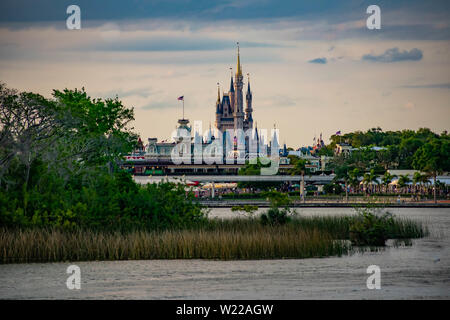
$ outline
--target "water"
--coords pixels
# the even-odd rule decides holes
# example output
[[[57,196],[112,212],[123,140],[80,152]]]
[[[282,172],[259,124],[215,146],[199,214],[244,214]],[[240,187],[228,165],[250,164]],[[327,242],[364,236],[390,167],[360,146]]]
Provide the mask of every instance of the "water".
[[[412,246],[390,247],[382,251],[361,253],[348,256],[314,259],[239,261],[169,260],[92,262],[76,262],[81,269],[81,290],[69,290],[66,286],[66,269],[71,263],[23,264],[0,265],[0,298],[39,299],[433,299],[450,299],[450,237],[448,232],[450,225],[450,209],[426,208],[400,208],[389,210],[395,214],[426,222],[432,234],[424,239],[413,240]],[[381,290],[370,290],[366,288],[367,267],[374,264],[381,268]],[[352,214],[354,210],[347,208],[309,208],[297,210],[302,214],[315,215]],[[228,217],[234,215],[229,209],[212,209],[210,217]]]

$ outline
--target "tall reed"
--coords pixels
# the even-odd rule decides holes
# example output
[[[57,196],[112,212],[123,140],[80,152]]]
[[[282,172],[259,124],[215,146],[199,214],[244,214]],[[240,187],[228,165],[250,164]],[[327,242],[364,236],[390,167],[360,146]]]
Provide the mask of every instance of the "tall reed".
[[[2,263],[26,262],[42,262],[100,260],[157,259],[260,259],[321,257],[335,255],[341,255],[347,253],[349,248],[345,242],[335,242],[330,235],[315,229],[303,231],[284,226],[277,227],[257,228],[251,230],[244,231],[220,229],[214,231],[208,230],[178,230],[157,232],[153,231],[134,231],[127,234],[116,232],[96,232],[87,230],[67,231],[52,229],[38,229],[16,230],[0,229],[0,258]]]
[[[349,226],[355,217],[304,217],[300,216],[283,225],[262,225],[256,218],[242,219],[211,219],[191,227],[179,230],[138,230],[126,232],[112,231],[95,231],[86,229],[68,230],[53,228],[40,228],[18,229],[0,228],[0,263],[50,262],[65,261],[151,259],[262,259],[305,258],[347,255],[352,249],[349,243]],[[395,219],[391,231],[394,238],[417,238],[426,235],[427,231],[421,224],[405,219]]]

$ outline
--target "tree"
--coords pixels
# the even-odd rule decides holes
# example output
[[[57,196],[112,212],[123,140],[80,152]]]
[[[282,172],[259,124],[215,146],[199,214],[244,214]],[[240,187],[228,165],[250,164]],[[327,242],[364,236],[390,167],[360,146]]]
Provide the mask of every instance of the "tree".
[[[411,183],[411,180],[407,174],[405,175],[400,175],[398,181],[398,185],[400,188],[404,188],[405,187],[410,183]]]
[[[0,175],[0,181],[8,170],[13,158],[17,160],[25,167],[22,174],[25,191],[28,187],[31,167],[34,161],[42,156],[43,153],[51,147],[61,133],[61,125],[57,118],[58,109],[54,101],[48,100],[41,95],[27,92],[20,93],[15,90],[7,89],[4,84],[0,84],[0,162],[1,166]]]
[[[432,176],[434,181],[434,185],[433,192],[434,202],[437,203],[436,194],[436,176],[441,173],[445,171],[450,171],[450,140],[444,137],[439,139],[435,138],[431,139],[417,150],[413,157],[413,167],[418,170],[425,172]]]
[[[348,201],[348,186],[350,182],[351,184],[352,179],[350,173],[350,169],[348,166],[344,165],[342,166],[336,167],[334,171],[335,175],[334,181],[343,181],[345,185],[345,199],[347,203]]]
[[[413,180],[412,181],[415,187],[416,187],[417,184],[422,185],[426,184],[429,182],[429,178],[427,174],[422,174],[419,172],[415,172],[413,176]]]
[[[364,174],[363,179],[362,181],[365,186],[366,184],[366,188],[370,185],[379,185],[378,177],[376,174],[374,169],[371,169],[370,172]]]
[[[305,166],[310,162],[305,159],[300,159],[302,158],[295,157],[290,159],[294,159],[294,168],[290,169],[290,174],[293,175],[301,175],[302,179],[300,187],[301,196],[303,197],[303,202],[305,202],[305,188],[304,177],[305,173],[310,173],[310,169]]]
[[[241,167],[238,172],[238,175],[261,175],[261,168],[266,167],[270,167],[271,163],[263,164],[260,159],[261,158],[257,158],[255,163],[251,163],[247,160],[245,166]],[[255,181],[257,182],[238,182],[238,188],[259,188],[266,189],[272,187],[278,187],[283,183],[279,182]]]
[[[382,178],[382,183],[385,187],[387,192],[387,190],[389,185],[392,181],[394,179],[398,177],[395,175],[390,174],[390,172],[386,171]]]
[[[81,90],[70,90],[66,89],[62,91],[54,90],[53,95],[60,109],[60,117],[64,124],[65,134],[59,146],[65,148],[71,157],[71,161],[83,161],[84,164],[90,166],[100,166],[107,165],[111,173],[115,163],[122,155],[131,151],[137,140],[137,136],[132,132],[133,128],[129,128],[129,123],[134,120],[134,112],[133,108],[126,108],[117,97],[114,99],[91,99],[83,89]],[[71,145],[66,145],[69,140]]]
[[[362,173],[360,169],[358,168],[354,168],[353,170],[349,172],[350,181],[350,185],[356,188],[358,187],[360,182],[359,181],[359,177],[363,176],[362,175]]]

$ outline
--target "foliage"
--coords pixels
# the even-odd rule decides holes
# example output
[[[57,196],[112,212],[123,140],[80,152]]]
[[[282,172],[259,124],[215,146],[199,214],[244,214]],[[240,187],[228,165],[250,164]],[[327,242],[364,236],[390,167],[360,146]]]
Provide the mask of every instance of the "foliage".
[[[310,172],[309,168],[306,167],[307,164],[309,164],[309,161],[305,159],[300,158],[294,155],[291,155],[287,157],[290,159],[290,164],[293,165],[293,169],[289,169],[289,174],[294,175],[300,175],[309,174]]]
[[[332,183],[324,185],[324,192],[327,194],[334,194],[338,195],[345,191],[343,189],[340,184],[335,183]]]
[[[374,169],[377,174],[381,174],[388,169],[412,169],[416,152],[423,146],[431,141],[439,140],[444,143],[449,141],[449,136],[446,131],[439,135],[426,128],[422,128],[416,131],[411,130],[395,131],[389,131],[383,132],[382,128],[373,128],[365,132],[358,131],[345,134],[341,136],[333,135],[330,137],[331,143],[326,147],[335,148],[336,144],[344,142],[357,149],[352,151],[350,155],[346,156],[342,155],[332,161],[341,165],[344,163],[357,167],[363,171]],[[372,150],[373,146],[382,147],[382,150]]]
[[[250,205],[243,205],[239,206],[234,206],[230,209],[234,212],[239,211],[243,212],[249,216],[252,216],[254,212],[258,210],[258,206]]]
[[[425,184],[429,183],[429,176],[426,174],[422,174],[419,172],[415,172],[413,176],[413,180],[412,181],[414,185],[419,184]]]
[[[291,214],[291,210],[289,207],[291,201],[286,193],[283,193],[271,190],[262,194],[269,200],[271,206],[267,212],[261,215],[260,219],[263,225],[279,225],[284,224],[290,221],[289,215]],[[284,207],[281,210],[280,207]]]
[[[360,246],[366,245],[373,246],[385,246],[385,241],[389,238],[391,227],[394,223],[393,215],[387,212],[382,214],[377,213],[373,208],[368,207],[366,208],[359,208],[357,217],[350,226],[349,230],[350,232],[350,239],[352,244]]]
[[[0,225],[10,227],[52,227],[70,229],[81,228],[126,230],[139,229],[178,228],[204,219],[202,208],[193,201],[193,194],[187,194],[182,185],[166,184],[140,186],[135,183],[129,174],[118,170],[116,163],[135,146],[136,136],[128,126],[134,118],[133,108],[126,108],[118,98],[102,100],[90,98],[84,90],[54,90],[52,99],[47,99],[37,94],[13,90],[0,83]]]
[[[245,166],[239,169],[238,175],[261,175],[261,168],[266,168],[270,167],[271,163],[270,162],[262,164],[265,163],[260,158],[256,158],[256,163],[251,163],[247,159]],[[255,182],[238,182],[238,188],[253,188],[266,189],[275,187],[279,187],[283,182],[275,182],[257,181]]]
[[[65,188],[61,188],[61,180],[47,178],[46,183],[38,185],[27,191],[0,192],[0,224],[6,226],[21,226],[25,227],[34,226],[51,226],[67,228],[82,227],[97,229],[118,229],[122,230],[137,229],[147,229],[181,227],[205,218],[201,206],[193,202],[195,196],[186,193],[183,186],[169,183],[151,184],[142,187],[136,184],[128,173],[122,172],[116,172],[112,176],[104,171],[88,184],[80,184],[76,179],[68,183]]]
[[[444,171],[450,171],[450,138],[446,137],[448,138],[442,139],[432,139],[425,144],[420,147],[414,155],[413,163],[413,167],[418,170],[429,173],[434,176]]]
[[[271,207],[286,207],[290,205],[291,201],[286,193],[279,192],[274,190],[269,190],[271,191],[264,192],[263,191],[262,196],[269,200]]]
[[[157,259],[257,259],[306,258],[344,255],[359,250],[348,245],[350,227],[358,217],[350,216],[296,216],[284,224],[262,224],[255,218],[209,219],[200,221],[180,230],[137,230],[124,233],[119,231],[82,229],[66,230],[59,228],[24,228],[20,229],[0,228],[0,263],[100,260]],[[405,239],[423,237],[428,231],[417,221],[394,218],[388,234],[390,238]]]
[[[289,218],[290,211],[287,207],[282,209],[278,208],[273,208],[272,206],[267,212],[262,214],[260,220],[261,218],[261,223],[264,225],[281,225],[285,224],[290,221],[290,216]]]
[[[364,174],[362,182],[367,185],[370,184],[379,184],[378,177],[375,173],[375,170],[373,169],[371,169],[370,172]]]
[[[396,175],[392,175],[389,171],[386,171],[382,178],[382,183],[384,186],[388,186],[392,181],[394,179],[398,177]]]
[[[408,185],[408,184],[412,182],[410,178],[409,179],[409,175],[405,174],[407,175],[400,175],[398,181],[398,186],[402,188],[403,188]]]

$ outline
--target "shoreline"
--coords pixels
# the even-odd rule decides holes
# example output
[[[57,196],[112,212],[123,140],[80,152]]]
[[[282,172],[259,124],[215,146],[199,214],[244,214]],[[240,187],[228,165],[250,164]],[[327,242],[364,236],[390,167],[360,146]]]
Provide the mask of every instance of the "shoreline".
[[[257,206],[262,208],[266,208],[270,207],[270,202],[262,200],[261,201],[249,200],[203,200],[198,202],[204,206],[210,208],[231,208],[234,206],[246,205],[250,205]],[[340,202],[309,202],[303,203],[294,201],[288,207],[309,207],[314,208],[318,207],[331,208],[352,208],[356,206],[365,206],[369,204],[368,202],[350,202],[346,203]],[[450,208],[450,202],[438,203],[412,203],[406,202],[401,204],[393,203],[374,203],[373,205],[377,207],[396,208]]]

